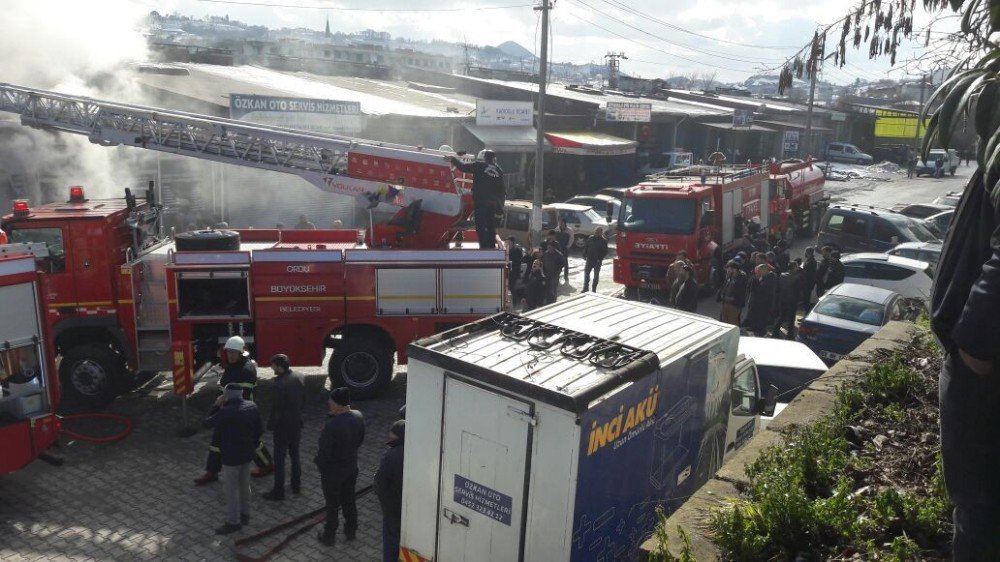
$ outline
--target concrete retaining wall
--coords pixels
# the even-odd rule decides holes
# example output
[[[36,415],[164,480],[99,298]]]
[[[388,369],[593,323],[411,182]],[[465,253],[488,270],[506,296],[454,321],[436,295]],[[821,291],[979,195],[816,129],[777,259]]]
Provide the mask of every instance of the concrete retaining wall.
[[[836,397],[836,390],[846,382],[855,380],[873,365],[868,356],[876,349],[895,351],[908,347],[920,333],[915,324],[904,322],[890,322],[872,337],[835,365],[803,391],[769,424],[768,428],[758,434],[667,520],[670,550],[679,556],[682,542],[676,527],[681,526],[687,533],[698,562],[712,562],[720,559],[719,551],[709,538],[708,522],[712,511],[739,497],[738,486],[749,483],[744,468],[757,459],[761,451],[769,447],[784,445],[787,431],[796,427],[809,425],[832,411]],[[654,549],[654,542],[650,539],[642,546],[641,561]]]

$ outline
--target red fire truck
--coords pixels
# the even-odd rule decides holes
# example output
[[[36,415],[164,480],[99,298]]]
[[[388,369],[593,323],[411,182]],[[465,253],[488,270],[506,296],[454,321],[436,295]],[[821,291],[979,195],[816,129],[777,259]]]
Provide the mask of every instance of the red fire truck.
[[[20,251],[27,248],[10,248],[0,252],[0,300],[3,304],[3,320],[0,324],[0,452],[0,475],[18,470],[45,453],[58,437],[61,424],[55,413],[60,397],[58,383],[53,375],[56,371],[45,313],[43,276],[36,271],[34,256]]]
[[[720,246],[724,254],[735,248],[744,234],[757,227],[773,237],[784,237],[790,240],[800,230],[813,230],[823,211],[823,172],[810,162],[789,161],[766,167],[731,168],[693,167],[657,176],[625,191],[617,229],[617,255],[614,261],[614,280],[626,286],[626,295],[634,299],[641,290],[662,291],[667,268],[679,251],[684,250],[694,265],[699,283],[707,283],[710,274],[713,255]]]
[[[405,346],[413,339],[499,311],[506,306],[505,250],[480,251],[452,241],[473,208],[465,177],[451,168],[440,151],[324,135],[170,111],[117,104],[0,84],[0,110],[18,113],[25,125],[88,135],[92,141],[107,145],[123,144],[298,175],[327,191],[364,197],[371,205],[395,211],[390,221],[362,230],[322,231],[202,231],[163,236],[162,211],[151,188],[143,202],[126,190],[125,199],[88,199],[82,187],[70,187],[68,200],[34,207],[19,200],[1,225],[12,243],[41,243],[38,262],[50,281],[45,297],[46,317],[60,361],[60,378],[67,394],[99,406],[130,385],[135,372],[174,370],[176,393],[190,393],[192,372],[216,357],[219,338],[242,334],[263,358],[278,351],[288,354],[296,365],[320,365],[328,347],[334,348],[329,371],[335,383],[351,386],[362,396],[375,394],[391,380],[393,357],[405,363]]]

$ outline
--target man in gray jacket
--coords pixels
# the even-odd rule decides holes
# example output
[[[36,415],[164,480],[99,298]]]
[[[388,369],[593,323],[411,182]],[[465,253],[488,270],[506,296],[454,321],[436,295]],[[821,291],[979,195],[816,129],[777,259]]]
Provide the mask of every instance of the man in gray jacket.
[[[285,489],[285,466],[286,454],[291,460],[291,490],[293,494],[300,494],[301,486],[300,442],[303,423],[302,412],[304,402],[305,386],[303,377],[290,369],[289,358],[283,354],[277,354],[271,358],[270,363],[276,377],[273,389],[271,411],[266,428],[273,433],[274,453],[274,481],[272,490],[262,496],[267,500],[277,501],[284,499]]]

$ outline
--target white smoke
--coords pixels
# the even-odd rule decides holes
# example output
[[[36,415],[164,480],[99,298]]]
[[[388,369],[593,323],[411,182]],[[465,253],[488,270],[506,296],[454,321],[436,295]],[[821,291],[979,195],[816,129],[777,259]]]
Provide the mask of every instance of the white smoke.
[[[0,24],[0,82],[104,99],[139,101],[142,95],[120,71],[129,62],[147,60],[147,48],[142,29],[143,19],[147,13],[142,6],[122,0],[103,0],[99,2],[82,2],[70,0],[8,0],[4,2],[5,16]],[[89,196],[120,196],[123,183],[135,179],[141,151],[134,149],[109,149],[93,145],[83,136],[4,127],[0,131],[0,201],[4,206],[21,191],[36,204],[66,196],[64,186],[79,184],[87,186]],[[16,115],[0,114],[0,119],[18,120]]]

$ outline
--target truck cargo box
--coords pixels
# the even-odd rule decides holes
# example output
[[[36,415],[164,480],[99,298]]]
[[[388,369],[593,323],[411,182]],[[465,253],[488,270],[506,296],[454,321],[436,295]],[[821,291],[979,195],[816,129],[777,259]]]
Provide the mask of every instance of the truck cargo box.
[[[717,470],[726,455],[739,448],[756,432],[759,396],[753,362],[737,361],[738,329],[706,318],[650,305],[586,293],[523,315],[501,314],[413,343],[409,349],[402,541],[401,547],[407,559],[451,561],[524,560],[620,560],[629,558],[654,527],[658,506],[670,513]]]

